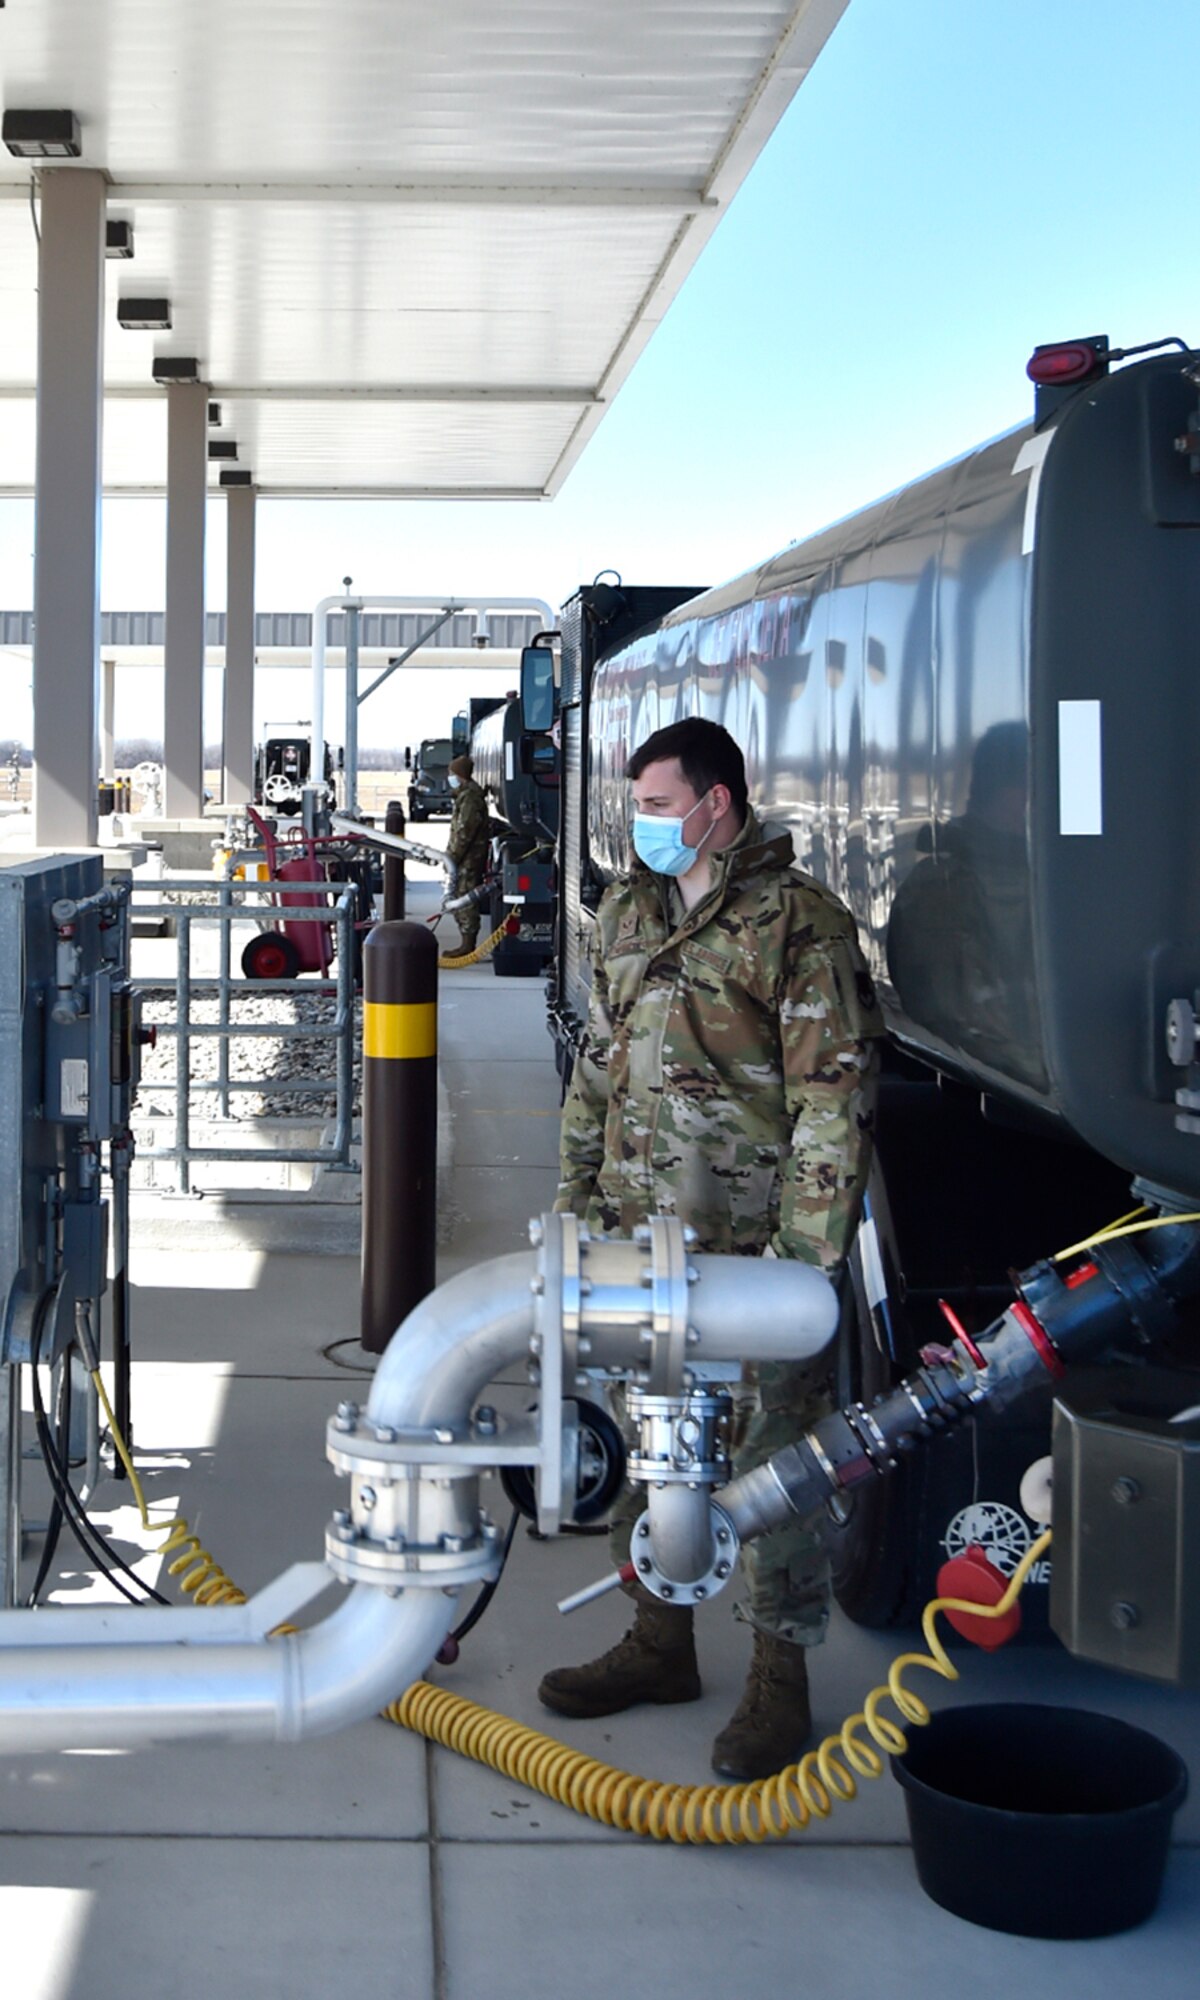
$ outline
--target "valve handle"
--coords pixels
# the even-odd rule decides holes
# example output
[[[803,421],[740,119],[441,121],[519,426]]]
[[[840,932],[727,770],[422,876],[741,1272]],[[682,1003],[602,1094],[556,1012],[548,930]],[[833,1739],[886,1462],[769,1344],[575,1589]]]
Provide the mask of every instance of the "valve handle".
[[[976,1368],[982,1371],[987,1365],[987,1361],[978,1346],[967,1332],[956,1312],[946,1299],[940,1297],[937,1302],[939,1309],[952,1330],[956,1341],[961,1345]]]
[[[625,1584],[633,1582],[637,1575],[632,1561],[628,1561],[617,1569],[559,1602],[556,1608],[563,1614],[569,1613]]]

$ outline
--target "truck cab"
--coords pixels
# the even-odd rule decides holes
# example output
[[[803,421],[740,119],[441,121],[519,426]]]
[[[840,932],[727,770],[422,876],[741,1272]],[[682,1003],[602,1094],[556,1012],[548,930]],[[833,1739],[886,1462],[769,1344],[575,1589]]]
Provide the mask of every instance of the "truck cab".
[[[453,790],[449,783],[449,764],[456,751],[449,736],[423,739],[412,759],[408,815],[409,821],[424,821],[436,815],[449,816],[453,807]]]

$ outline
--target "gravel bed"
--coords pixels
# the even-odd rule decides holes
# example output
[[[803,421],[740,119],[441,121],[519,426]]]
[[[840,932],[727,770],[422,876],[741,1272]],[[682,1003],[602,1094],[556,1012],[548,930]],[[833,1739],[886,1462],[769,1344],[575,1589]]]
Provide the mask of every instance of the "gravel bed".
[[[229,1099],[229,1117],[248,1121],[263,1117],[332,1118],[335,1111],[336,1042],[330,1039],[297,1040],[255,1035],[229,1042],[229,1075],[231,1082],[262,1081],[262,1090],[233,1093]],[[236,988],[231,995],[230,1018],[233,1023],[331,1025],[336,1013],[335,994],[259,994],[251,988]],[[155,1049],[144,1048],[137,1108],[140,1117],[169,1116],[174,1112],[177,1037],[164,1033]],[[189,1044],[189,1072],[192,1083],[217,1079],[219,1038],[202,1036]],[[146,1026],[176,1021],[174,988],[145,989],[142,1014]],[[361,994],[355,997],[356,1019],[353,1064],[353,1116],[361,1111]],[[220,1018],[217,995],[195,995],[190,1017],[194,1023],[214,1023]],[[220,1113],[217,1093],[203,1092],[192,1100],[197,1115],[215,1117]],[[313,1091],[271,1091],[271,1081],[313,1080]]]

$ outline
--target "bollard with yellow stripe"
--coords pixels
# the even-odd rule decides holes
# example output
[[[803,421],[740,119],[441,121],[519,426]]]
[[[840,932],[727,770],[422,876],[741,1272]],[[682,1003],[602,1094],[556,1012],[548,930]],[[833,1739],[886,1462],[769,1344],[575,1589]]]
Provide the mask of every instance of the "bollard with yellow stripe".
[[[372,928],[363,947],[363,1072],[362,1297],[361,1342],[366,1351],[380,1354],[405,1316],[433,1289],[436,1277],[437,996],[437,943],[427,926],[407,921],[384,921]]]

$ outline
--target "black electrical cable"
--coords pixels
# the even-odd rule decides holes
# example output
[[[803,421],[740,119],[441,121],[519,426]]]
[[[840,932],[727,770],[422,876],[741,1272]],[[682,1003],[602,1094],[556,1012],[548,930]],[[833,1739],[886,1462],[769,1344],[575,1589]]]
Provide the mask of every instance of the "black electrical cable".
[[[28,1608],[35,1608],[57,1550],[64,1518],[63,1508],[56,1494],[53,1501],[36,1578],[27,1601]],[[58,1404],[55,1419],[59,1454],[65,1458],[69,1451],[71,1412],[72,1375],[69,1350],[61,1370],[59,1385]]]
[[[68,1480],[51,1438],[44,1404],[34,1371],[34,1415],[39,1445],[52,1487],[74,1535],[89,1563],[104,1573],[123,1597],[130,1603],[142,1602],[111,1572],[109,1556]]]
[[[31,1370],[35,1425],[39,1444],[52,1487],[75,1537],[84,1553],[128,1602],[136,1604],[150,1601],[166,1606],[171,1602],[143,1581],[118,1554],[103,1541],[73,1487],[51,1437],[39,1376],[40,1352],[48,1299],[36,1322],[31,1348]],[[120,1569],[144,1594],[140,1597],[131,1592],[116,1573]]]
[[[122,1597],[133,1605],[151,1601],[166,1605],[169,1601],[143,1582],[132,1569],[104,1540],[95,1527],[69,1481],[53,1444],[44,1415],[35,1408],[35,1423],[47,1473],[74,1536],[87,1560],[106,1577]],[[129,1590],[117,1572],[122,1571],[142,1594]]]
[[[514,1507],[503,1544],[497,1576],[483,1586],[471,1607],[459,1625],[452,1630],[445,1644],[457,1650],[462,1641],[474,1628],[489,1606],[502,1578],[511,1548],[521,1511]]]

